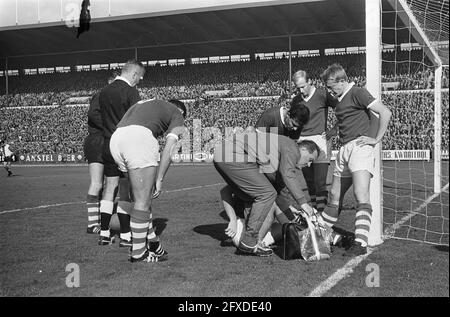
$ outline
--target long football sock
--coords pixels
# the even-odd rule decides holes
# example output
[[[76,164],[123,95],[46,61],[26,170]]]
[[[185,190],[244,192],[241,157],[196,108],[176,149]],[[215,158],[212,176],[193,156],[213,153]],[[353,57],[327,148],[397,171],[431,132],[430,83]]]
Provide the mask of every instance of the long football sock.
[[[147,238],[148,242],[155,242],[159,241],[159,239],[156,235],[153,225],[152,218],[152,214],[150,209],[150,217],[148,231]]]
[[[86,202],[88,217],[88,225],[89,229],[90,227],[99,226],[100,224],[100,205],[99,196],[91,195],[90,196],[88,193]]]
[[[131,202],[125,201],[119,201],[118,203],[117,212],[121,230],[120,234],[120,238],[129,241],[131,240],[130,216],[129,214],[132,208]]]
[[[355,241],[360,242],[363,247],[368,246],[368,237],[370,230],[372,210],[371,204],[365,203],[361,203],[357,205],[357,209],[355,219]]]
[[[316,208],[319,212],[323,212],[324,211],[326,206],[327,206],[327,202],[328,192],[324,191],[326,192],[321,192],[316,198],[316,202],[317,208]]]
[[[101,199],[100,206],[101,226],[101,230],[100,235],[104,237],[110,237],[110,233],[109,226],[113,210],[114,205],[112,201],[102,200]]]
[[[148,211],[133,209],[130,214],[131,218],[130,222],[132,235],[132,251],[131,256],[135,258],[139,258],[145,253],[146,249],[147,232],[148,232],[150,221],[150,215],[151,213],[148,209]]]

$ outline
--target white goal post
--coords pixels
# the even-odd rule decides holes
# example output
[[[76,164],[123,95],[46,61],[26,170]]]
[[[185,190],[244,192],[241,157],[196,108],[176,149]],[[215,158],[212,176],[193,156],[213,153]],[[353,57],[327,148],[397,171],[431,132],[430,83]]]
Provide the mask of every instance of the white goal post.
[[[365,0],[366,47],[366,87],[376,100],[381,100],[381,47],[381,0]],[[370,188],[370,197],[372,208],[372,217],[368,243],[371,247],[382,243],[383,228],[382,187],[382,181],[383,179],[381,165],[381,142],[375,146],[376,156],[374,174],[371,181]]]

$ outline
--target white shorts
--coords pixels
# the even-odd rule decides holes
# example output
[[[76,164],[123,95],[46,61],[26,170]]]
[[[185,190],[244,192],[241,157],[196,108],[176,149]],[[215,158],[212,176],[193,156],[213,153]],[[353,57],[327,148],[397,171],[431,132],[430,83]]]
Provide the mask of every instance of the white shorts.
[[[331,150],[331,142],[326,140],[326,136],[324,132],[323,134],[318,135],[304,136],[300,136],[300,137],[297,142],[303,141],[304,140],[308,140],[312,141],[316,143],[320,149],[320,154],[319,152],[318,158],[312,163],[330,163],[332,151]]]
[[[150,130],[142,126],[136,125],[131,125],[124,127],[118,128],[111,137],[110,142],[110,152],[120,171],[125,172],[131,169],[145,168],[151,166],[158,166],[159,150],[159,146],[158,142]]]
[[[373,177],[374,170],[375,158],[375,154],[374,147],[370,145],[358,146],[356,144],[357,138],[343,145],[339,150],[336,156],[335,165],[333,175],[339,177],[352,177],[352,173],[358,171],[365,170],[369,172]]]

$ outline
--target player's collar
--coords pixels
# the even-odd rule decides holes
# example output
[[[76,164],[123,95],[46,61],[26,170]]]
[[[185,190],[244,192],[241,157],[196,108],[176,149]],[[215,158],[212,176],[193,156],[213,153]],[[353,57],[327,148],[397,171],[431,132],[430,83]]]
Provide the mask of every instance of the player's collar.
[[[304,101],[308,102],[312,97],[314,94],[316,90],[315,86],[312,86],[311,93],[307,96],[309,97],[304,98]]]
[[[340,103],[344,97],[350,90],[355,84],[356,83],[353,82],[349,83],[349,84],[347,88],[341,96],[337,98]]]
[[[116,80],[120,80],[124,81],[131,87],[132,87],[131,83],[125,78],[119,75],[120,76],[115,77],[114,81]]]

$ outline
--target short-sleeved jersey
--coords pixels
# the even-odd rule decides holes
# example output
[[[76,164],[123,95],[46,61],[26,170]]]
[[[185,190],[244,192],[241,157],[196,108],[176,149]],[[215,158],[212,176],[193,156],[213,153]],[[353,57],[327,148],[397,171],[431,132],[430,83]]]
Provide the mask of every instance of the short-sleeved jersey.
[[[279,135],[283,135],[296,140],[300,137],[300,130],[290,130],[285,127],[282,121],[280,112],[281,106],[277,106],[268,109],[260,116],[255,125],[256,128],[261,132],[272,133],[276,133]]]
[[[99,98],[103,129],[103,134],[105,138],[109,139],[116,128],[119,122],[130,107],[140,100],[138,92],[136,88],[131,86],[123,80],[117,79],[101,90]]]
[[[337,100],[332,97],[325,89],[320,88],[316,88],[312,95],[302,101],[303,104],[308,107],[310,112],[310,116],[308,122],[303,126],[301,134],[303,136],[320,135],[326,131],[327,125],[328,107],[332,107],[336,104]]]
[[[339,136],[341,144],[344,144],[362,136],[376,137],[376,130],[372,121],[376,119],[369,107],[376,99],[364,88],[353,86],[347,91],[347,93],[340,98],[335,108],[335,114],[338,120]]]
[[[153,99],[154,100],[149,100],[138,102],[127,111],[121,121],[119,122],[118,127],[124,127],[132,125],[139,125],[147,128],[152,132],[154,137],[157,138],[167,132],[172,132],[175,128],[184,126],[184,119],[182,114],[178,108],[173,104],[169,102],[161,100]],[[181,129],[174,134],[178,135],[181,131]]]
[[[89,135],[97,134],[101,134],[103,133],[103,129],[101,113],[100,109],[99,98],[100,92],[98,92],[92,97],[88,111],[88,131]]]

